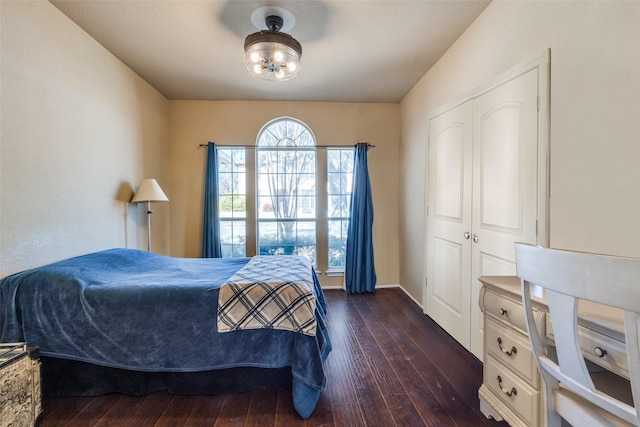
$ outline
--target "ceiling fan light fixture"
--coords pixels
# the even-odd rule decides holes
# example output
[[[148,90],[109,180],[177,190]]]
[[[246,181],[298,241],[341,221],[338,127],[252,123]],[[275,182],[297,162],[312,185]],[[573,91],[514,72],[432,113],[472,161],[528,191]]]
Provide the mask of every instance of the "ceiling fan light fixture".
[[[246,37],[244,44],[246,69],[253,75],[264,79],[282,81],[290,79],[297,75],[300,69],[300,60],[302,53],[302,48],[299,42],[288,34],[280,32],[283,20],[277,16],[267,16],[266,21],[268,29],[251,34]]]

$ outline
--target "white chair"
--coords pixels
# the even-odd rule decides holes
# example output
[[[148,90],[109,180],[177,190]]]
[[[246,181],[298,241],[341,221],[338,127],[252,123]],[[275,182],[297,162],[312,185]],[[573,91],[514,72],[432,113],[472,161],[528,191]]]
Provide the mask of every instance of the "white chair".
[[[560,426],[563,419],[576,427],[589,426],[640,426],[640,259],[625,258],[551,249],[517,243],[516,248],[517,275],[521,278],[526,318],[530,341],[545,384],[545,401],[548,427]],[[595,386],[582,354],[578,338],[577,316],[579,299],[592,301],[624,310],[624,327],[632,396],[627,399],[627,403],[603,392],[599,385]],[[544,337],[540,337],[533,318],[530,291],[530,284],[538,285],[545,289],[551,319],[558,362],[549,354],[545,353]]]

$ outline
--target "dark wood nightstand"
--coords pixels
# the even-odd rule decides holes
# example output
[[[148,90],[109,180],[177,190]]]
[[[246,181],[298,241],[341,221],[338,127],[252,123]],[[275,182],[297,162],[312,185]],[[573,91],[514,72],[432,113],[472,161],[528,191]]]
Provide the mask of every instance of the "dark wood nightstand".
[[[42,411],[41,400],[40,371],[39,351],[37,347],[28,347],[26,343],[0,343],[0,426],[34,426]]]

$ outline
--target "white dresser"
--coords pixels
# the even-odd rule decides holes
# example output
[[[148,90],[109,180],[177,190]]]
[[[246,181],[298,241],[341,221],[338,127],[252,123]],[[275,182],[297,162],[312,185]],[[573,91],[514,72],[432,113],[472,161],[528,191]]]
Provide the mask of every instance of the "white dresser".
[[[517,277],[505,276],[490,276],[481,278],[483,285],[480,295],[480,306],[484,314],[484,328],[483,383],[479,391],[481,410],[485,416],[507,421],[511,426],[521,426],[536,427],[540,425],[541,407],[541,381],[528,339],[523,308],[520,296],[520,282]],[[537,324],[541,332],[545,331],[546,321],[546,311],[538,310],[535,316]]]
[[[523,426],[534,427],[543,426],[543,385],[528,339],[521,296],[520,278],[513,276],[487,276],[479,278],[482,284],[479,301],[484,321],[483,383],[478,392],[481,410],[485,416],[508,422],[512,426]],[[629,379],[623,329],[623,315],[621,311],[581,300],[579,308],[579,333],[583,355],[597,366],[613,372],[624,378]],[[533,288],[532,299],[535,311],[534,316],[540,334],[545,336],[549,345],[553,345],[553,331],[544,296],[540,288]]]

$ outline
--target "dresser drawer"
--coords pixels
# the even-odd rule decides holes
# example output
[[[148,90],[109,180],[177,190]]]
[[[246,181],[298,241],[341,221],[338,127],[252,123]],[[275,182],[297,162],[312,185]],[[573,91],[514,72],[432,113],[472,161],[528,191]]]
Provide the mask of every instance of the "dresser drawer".
[[[537,365],[527,336],[505,326],[489,317],[486,318],[485,341],[485,350],[499,362],[515,371],[531,385],[537,389],[539,385],[539,378]]]
[[[539,416],[539,392],[533,388],[507,368],[499,363],[496,359],[489,355],[485,358],[484,371],[484,385],[503,402],[510,408],[524,421],[531,427],[537,427]]]
[[[527,336],[524,308],[521,301],[509,298],[498,294],[490,290],[485,290],[482,303],[485,313],[490,314],[520,331]],[[533,310],[537,328],[544,327],[544,312],[534,308]],[[541,330],[540,333],[543,334],[545,330]]]
[[[600,366],[617,374],[625,378],[629,378],[628,363],[625,343],[596,331],[586,327],[578,325],[578,329],[580,344],[584,357]],[[550,340],[554,340],[552,325],[552,319],[547,315],[547,336]]]

